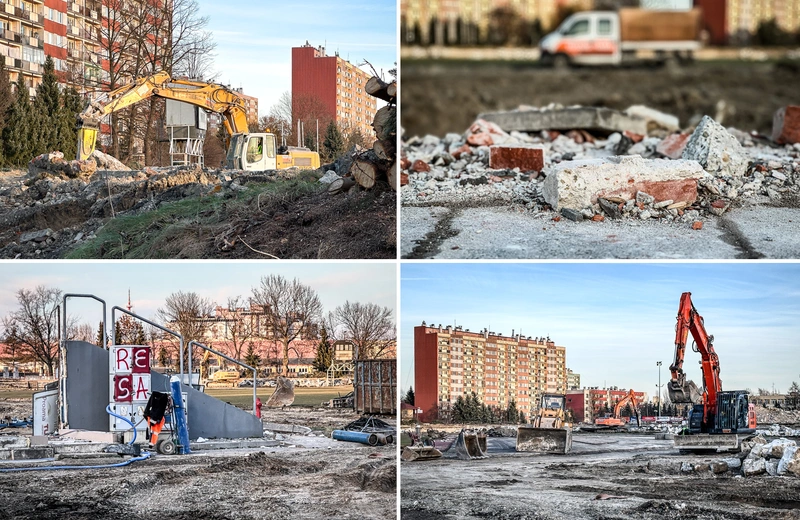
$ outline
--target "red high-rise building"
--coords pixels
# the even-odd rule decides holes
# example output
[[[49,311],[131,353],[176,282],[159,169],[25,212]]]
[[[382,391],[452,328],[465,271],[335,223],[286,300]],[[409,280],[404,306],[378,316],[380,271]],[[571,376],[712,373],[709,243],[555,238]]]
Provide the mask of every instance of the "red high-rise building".
[[[338,56],[327,56],[323,47],[316,48],[307,43],[303,46],[292,48],[292,102],[293,122],[296,129],[298,119],[303,121],[305,135],[313,135],[318,120],[321,135],[331,120],[335,121],[346,134],[358,128],[364,136],[374,135],[371,127],[377,108],[377,100],[365,93],[364,87],[370,75]]]

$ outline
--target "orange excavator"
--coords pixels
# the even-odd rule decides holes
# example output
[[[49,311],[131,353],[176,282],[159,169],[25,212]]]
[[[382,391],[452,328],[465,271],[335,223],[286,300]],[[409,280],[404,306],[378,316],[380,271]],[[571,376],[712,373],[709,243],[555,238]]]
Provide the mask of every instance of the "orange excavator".
[[[625,424],[620,415],[626,405],[630,404],[636,416],[637,421],[637,425],[641,425],[641,419],[639,409],[639,403],[636,398],[634,390],[632,388],[628,394],[623,397],[615,406],[613,416],[609,417],[602,417],[595,420],[595,425],[614,426],[621,426]]]
[[[749,437],[756,429],[756,419],[754,406],[749,403],[747,391],[722,391],[719,358],[713,347],[714,337],[706,332],[703,319],[694,306],[691,299],[691,293],[685,292],[681,297],[677,319],[675,345],[675,359],[670,367],[671,378],[667,386],[669,398],[674,404],[692,404],[688,414],[688,425],[681,435],[675,436],[675,445],[681,449],[689,450],[696,449],[738,450],[743,439]],[[689,332],[694,340],[691,349],[700,353],[703,378],[703,389],[699,390],[695,383],[687,379],[683,369],[684,355]]]

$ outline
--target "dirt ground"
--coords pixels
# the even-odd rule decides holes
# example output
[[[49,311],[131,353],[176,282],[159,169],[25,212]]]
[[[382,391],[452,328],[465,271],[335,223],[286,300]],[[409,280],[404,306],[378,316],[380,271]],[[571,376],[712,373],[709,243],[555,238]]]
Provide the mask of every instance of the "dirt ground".
[[[616,109],[624,109],[632,105],[641,104],[678,116],[682,126],[696,124],[703,115],[710,115],[722,124],[747,131],[756,130],[763,133],[771,133],[773,113],[780,107],[797,103],[796,85],[800,79],[800,64],[796,61],[782,61],[771,63],[737,62],[699,62],[675,69],[651,66],[641,66],[634,68],[584,68],[560,71],[522,63],[434,61],[402,60],[401,122],[407,137],[429,134],[443,136],[449,132],[463,133],[480,112],[514,109],[521,105],[544,106],[553,103],[568,105],[603,106]]]
[[[573,451],[566,455],[542,455],[514,452],[514,438],[489,438],[489,458],[469,461],[446,458],[425,462],[403,462],[401,468],[401,517],[405,520],[430,519],[434,520],[491,518],[506,519],[655,519],[800,519],[800,478],[759,476],[747,478],[694,473],[690,475],[680,473],[681,463],[717,460],[722,456],[682,455],[672,447],[672,441],[657,441],[650,435],[576,433],[573,437]],[[611,495],[617,498],[601,499],[598,495]]]
[[[245,519],[396,518],[396,446],[373,447],[331,440],[328,435],[331,429],[342,426],[359,417],[351,411],[304,407],[290,407],[284,410],[265,410],[263,421],[304,425],[312,428],[314,435],[280,435],[281,446],[254,449],[196,450],[188,455],[154,455],[148,460],[117,468],[0,473],[0,519],[46,519],[123,518],[147,520],[154,518],[229,520]],[[30,400],[0,401],[0,413],[23,415],[30,412]],[[108,460],[77,459],[74,464],[106,464]],[[2,430],[0,435],[27,433],[23,431]]]
[[[348,194],[329,196],[326,184],[318,183],[322,171],[291,173],[283,171],[262,173],[182,170],[161,171],[146,178],[142,172],[125,172],[112,174],[113,186],[101,171],[86,180],[61,178],[16,170],[0,172],[0,258],[43,259],[66,258],[92,258],[113,259],[128,258],[295,259],[396,258],[396,194],[384,183],[370,190],[352,190]],[[36,240],[26,240],[26,234],[46,230],[47,236]]]

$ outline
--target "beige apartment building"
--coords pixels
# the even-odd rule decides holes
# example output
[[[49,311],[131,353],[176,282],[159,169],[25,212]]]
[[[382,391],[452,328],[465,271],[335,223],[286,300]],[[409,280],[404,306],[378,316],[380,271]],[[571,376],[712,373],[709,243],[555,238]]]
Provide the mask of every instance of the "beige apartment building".
[[[513,399],[517,408],[528,417],[538,406],[541,393],[566,393],[567,386],[566,348],[555,344],[550,338],[532,338],[513,333],[509,337],[489,331],[471,332],[460,327],[428,326],[424,323],[414,328],[415,390],[415,405],[423,409],[422,420],[436,419],[439,409],[447,409],[461,396],[467,396],[473,392],[488,406],[505,410]]]

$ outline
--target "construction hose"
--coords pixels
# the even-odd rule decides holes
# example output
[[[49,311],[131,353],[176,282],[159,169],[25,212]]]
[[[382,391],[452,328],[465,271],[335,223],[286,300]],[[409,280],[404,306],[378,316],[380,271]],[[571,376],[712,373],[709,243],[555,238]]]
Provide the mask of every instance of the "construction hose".
[[[133,430],[133,437],[129,444],[129,445],[133,445],[135,443],[137,436],[135,425],[132,421],[125,417],[114,413],[111,409],[110,403],[106,408],[106,412],[110,415],[119,419],[123,420],[129,424]]]
[[[148,459],[152,455],[148,452],[145,452],[142,456],[129,459],[129,460],[118,463],[101,465],[81,466],[41,466],[33,467],[11,468],[4,468],[0,469],[0,473],[28,471],[61,470],[65,470],[70,469],[74,470],[81,469],[100,469],[126,466],[134,462],[141,461]]]

